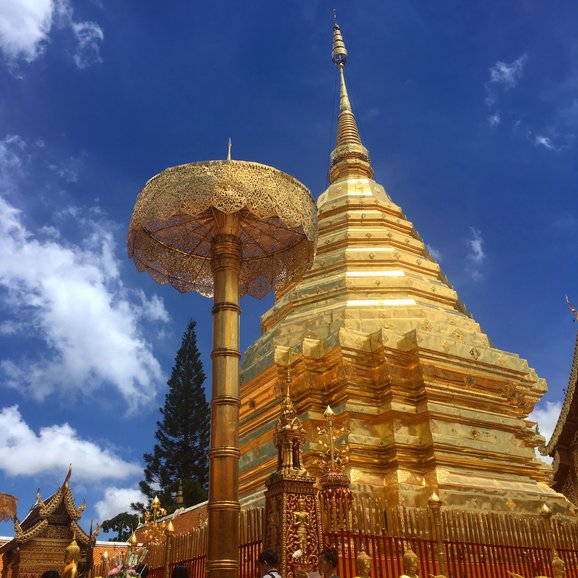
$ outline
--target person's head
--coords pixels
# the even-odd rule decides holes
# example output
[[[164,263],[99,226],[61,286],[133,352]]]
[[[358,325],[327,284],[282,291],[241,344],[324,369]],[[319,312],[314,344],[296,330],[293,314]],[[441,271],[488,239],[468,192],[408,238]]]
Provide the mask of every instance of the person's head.
[[[565,563],[559,556],[556,551],[552,560],[552,565],[554,576],[556,578],[564,578],[565,574],[566,566],[565,568]]]
[[[58,571],[54,570],[46,570],[41,576],[41,578],[60,578],[60,574]]]
[[[404,569],[407,575],[411,576],[417,574],[418,564],[418,558],[416,554],[413,550],[409,549],[403,554],[403,561]]]
[[[371,559],[365,551],[362,545],[362,548],[356,559],[356,565],[359,577],[364,577],[369,576],[370,569],[371,563]]]
[[[189,575],[187,567],[183,565],[176,565],[173,569],[171,576],[171,578],[189,578]]]
[[[278,562],[279,564],[279,559],[277,555],[273,550],[269,549],[265,549],[259,554],[258,561],[262,576],[271,568],[277,568]]]
[[[336,550],[332,548],[327,547],[319,554],[319,572],[321,575],[326,574],[332,574],[337,566],[338,562],[338,558]]]

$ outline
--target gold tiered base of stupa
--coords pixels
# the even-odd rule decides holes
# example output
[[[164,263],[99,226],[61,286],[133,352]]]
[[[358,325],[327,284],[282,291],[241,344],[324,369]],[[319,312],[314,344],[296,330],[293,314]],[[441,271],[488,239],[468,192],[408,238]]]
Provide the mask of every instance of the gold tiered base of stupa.
[[[318,201],[319,218],[318,252],[313,266],[303,281],[279,297],[273,307],[262,317],[263,335],[245,354],[241,417],[241,488],[246,495],[259,489],[273,469],[274,457],[271,428],[282,397],[280,378],[289,366],[293,375],[292,396],[308,431],[322,423],[322,412],[329,403],[337,412],[337,422],[350,430],[346,440],[351,449],[350,473],[353,490],[384,493],[389,504],[425,505],[433,489],[441,494],[447,506],[534,512],[546,501],[566,510],[565,500],[547,486],[549,468],[536,458],[534,449],[540,441],[527,417],[546,389],[544,381],[517,355],[496,349],[467,312],[406,217],[378,183],[368,178],[351,178],[332,184]],[[306,466],[314,473],[312,436],[306,450]]]

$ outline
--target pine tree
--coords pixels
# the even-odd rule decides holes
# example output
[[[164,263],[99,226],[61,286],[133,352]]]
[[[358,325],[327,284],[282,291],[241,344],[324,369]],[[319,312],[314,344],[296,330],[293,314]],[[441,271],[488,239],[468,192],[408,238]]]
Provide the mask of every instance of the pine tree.
[[[103,532],[116,532],[116,535],[110,538],[109,541],[127,541],[130,537],[132,533],[137,527],[139,523],[139,518],[137,514],[132,514],[125,512],[123,512],[108,520],[104,520],[101,526]]]
[[[139,483],[141,490],[150,500],[157,494],[163,507],[170,512],[177,508],[176,497],[180,482],[183,490],[183,506],[188,507],[206,499],[208,480],[208,454],[210,430],[210,412],[203,386],[205,377],[197,345],[194,321],[190,321],[182,340],[168,384],[169,389],[165,397],[164,407],[160,409],[163,419],[157,422],[156,443],[152,452],[144,455],[146,466],[144,472],[145,480]]]

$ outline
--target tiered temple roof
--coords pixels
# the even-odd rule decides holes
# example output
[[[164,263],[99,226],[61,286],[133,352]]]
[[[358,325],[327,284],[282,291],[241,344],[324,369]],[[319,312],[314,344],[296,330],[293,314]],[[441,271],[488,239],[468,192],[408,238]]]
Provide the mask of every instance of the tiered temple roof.
[[[69,468],[67,475],[61,487],[44,501],[38,489],[36,501],[22,522],[14,521],[15,536],[0,547],[3,565],[3,576],[38,576],[48,569],[60,571],[64,564],[64,551],[74,537],[81,549],[81,567],[91,563],[90,556],[99,528],[86,533],[78,523],[86,506],[85,502],[77,507],[74,500],[69,484],[73,468]]]
[[[560,415],[553,433],[548,443],[542,453],[553,457],[553,488],[562,493],[574,504],[578,507],[578,395],[577,391],[578,375],[578,332],[576,341],[569,379]],[[575,309],[571,308],[578,320],[578,313]]]
[[[567,502],[548,487],[549,467],[535,458],[535,447],[541,442],[527,416],[546,390],[546,384],[518,355],[496,349],[463,305],[407,216],[374,178],[368,153],[362,144],[345,83],[344,68],[348,56],[337,23],[334,30],[333,60],[340,74],[341,94],[336,147],[330,157],[330,185],[318,200],[319,244],[314,264],[301,282],[276,295],[275,305],[261,317],[263,334],[247,351],[244,357],[241,416],[241,491],[246,503],[258,498],[258,492],[275,465],[272,425],[281,402],[283,374],[290,367],[293,378],[292,397],[310,437],[305,456],[307,469],[313,472],[314,432],[328,403],[336,412],[336,425],[347,425],[346,441],[351,447],[350,473],[353,490],[383,492],[390,504],[424,505],[435,490],[449,506],[536,512],[544,500],[565,511]]]

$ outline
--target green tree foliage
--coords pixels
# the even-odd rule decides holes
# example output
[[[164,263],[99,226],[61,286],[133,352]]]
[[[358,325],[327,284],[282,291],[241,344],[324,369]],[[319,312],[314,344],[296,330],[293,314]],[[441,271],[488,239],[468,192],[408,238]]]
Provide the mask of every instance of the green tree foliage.
[[[109,539],[109,541],[115,541],[126,542],[130,537],[134,529],[136,529],[138,525],[138,514],[131,514],[123,512],[108,520],[103,521],[101,528],[105,532],[116,532],[116,536]]]
[[[156,442],[153,452],[143,455],[146,466],[144,472],[145,480],[139,483],[141,490],[150,500],[157,494],[163,507],[169,512],[174,511],[178,506],[176,499],[180,481],[182,485],[184,507],[188,507],[206,499],[208,480],[208,454],[210,430],[210,410],[205,396],[204,385],[205,377],[197,345],[194,321],[190,321],[176,356],[165,399],[164,407],[160,410],[163,417],[162,421],[157,421]]]

